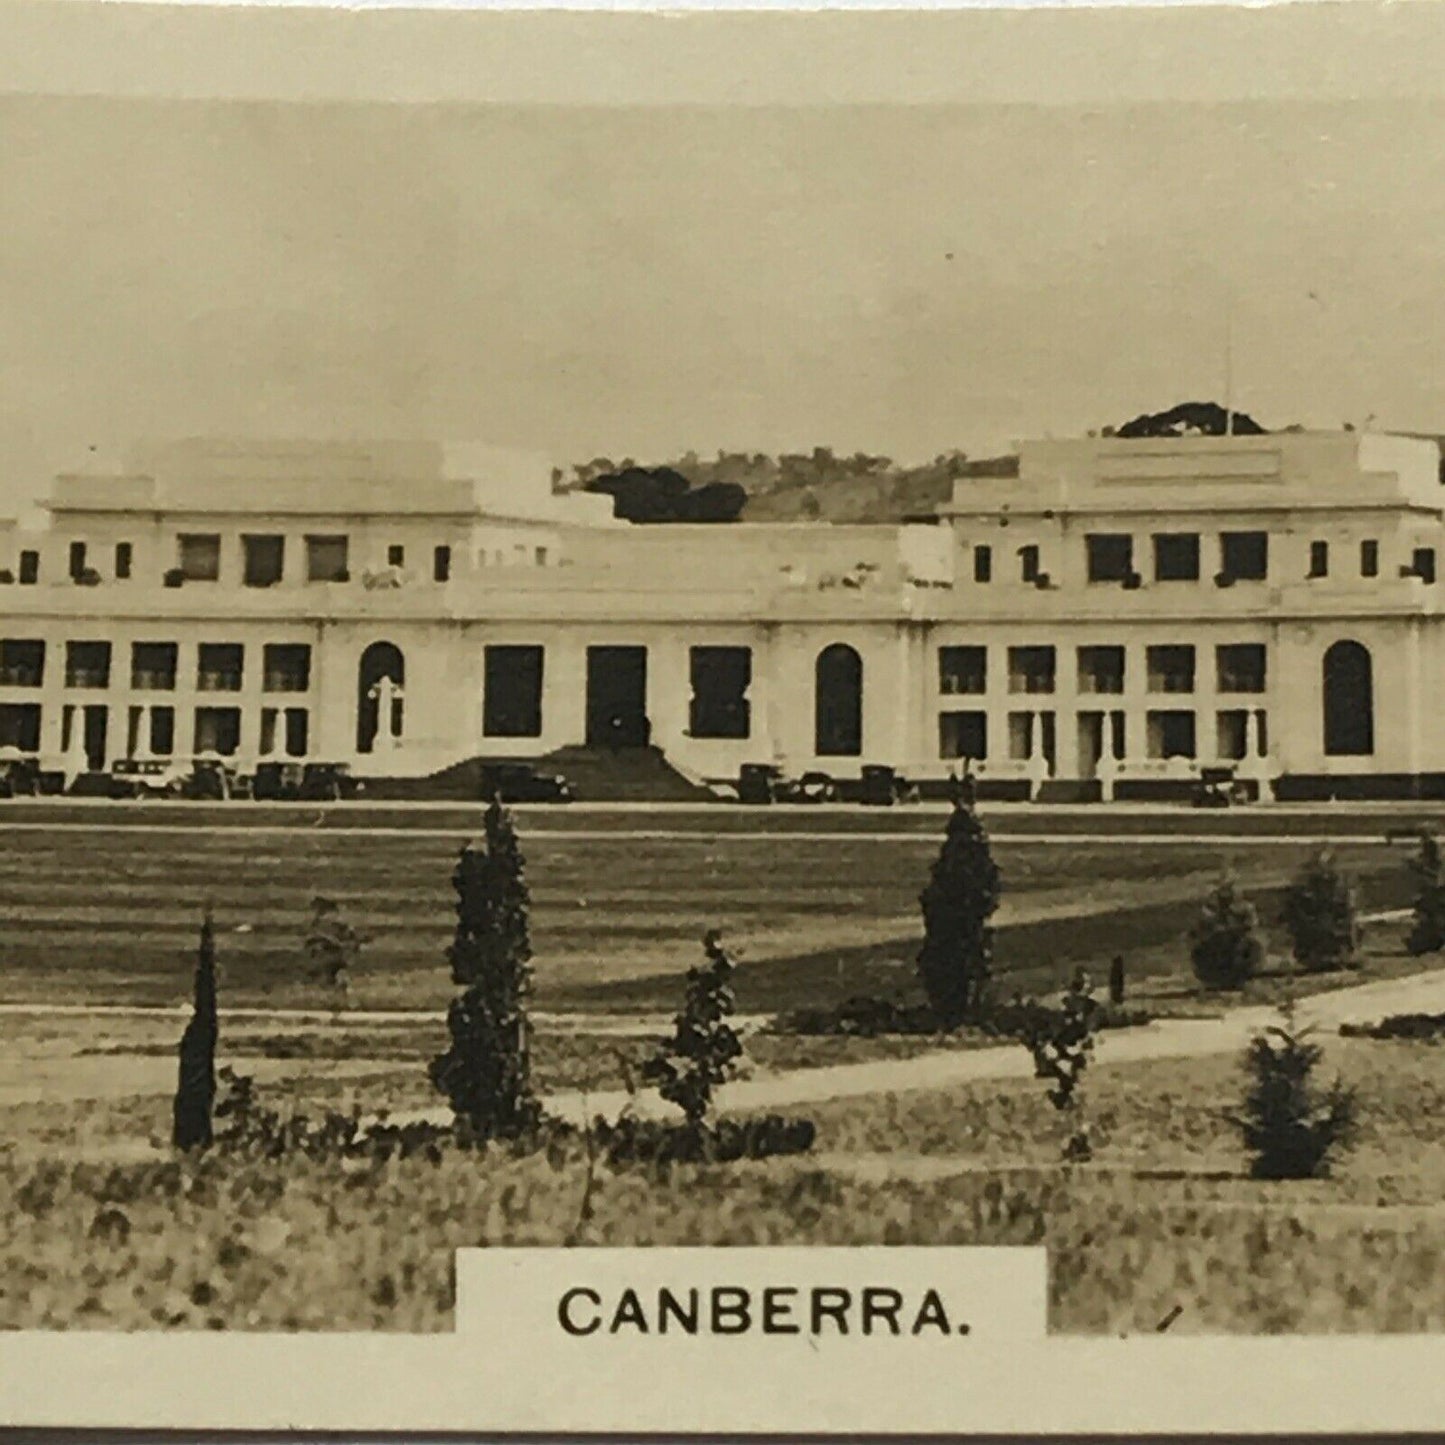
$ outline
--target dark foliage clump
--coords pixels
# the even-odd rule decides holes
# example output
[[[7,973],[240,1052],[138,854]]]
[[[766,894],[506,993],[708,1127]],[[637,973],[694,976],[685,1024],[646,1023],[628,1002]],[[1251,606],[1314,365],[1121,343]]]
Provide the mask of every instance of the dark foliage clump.
[[[1242,435],[1264,435],[1266,430],[1252,418],[1242,412],[1230,411],[1214,402],[1184,402],[1164,412],[1142,415],[1119,427],[1114,434],[1121,438],[1165,438],[1191,435],[1222,436],[1227,434]]]
[[[741,513],[748,497],[743,486],[728,482],[711,482],[695,487],[680,473],[666,466],[648,468],[632,466],[592,478],[586,484],[586,491],[610,495],[615,499],[615,516],[634,523],[722,523],[735,521]]]
[[[1357,960],[1359,929],[1354,888],[1348,877],[1338,868],[1329,849],[1322,849],[1306,863],[1288,889],[1284,902],[1283,920],[1291,938],[1294,957],[1303,971],[1324,972],[1353,967]]]
[[[812,1120],[771,1114],[740,1119],[721,1119],[706,1130],[683,1128],[664,1121],[644,1120],[627,1113],[613,1123],[600,1118],[594,1122],[594,1136],[607,1162],[615,1167],[660,1166],[683,1163],[721,1163],[806,1153],[813,1145],[817,1131]]]
[[[173,1113],[173,1143],[180,1149],[204,1149],[213,1142],[212,1110],[217,1090],[215,1059],[218,1034],[215,945],[213,919],[207,910],[202,926],[195,973],[193,1014],[183,1034],[179,1047],[179,1075]]]
[[[1342,1036],[1366,1038],[1378,1040],[1403,1040],[1435,1042],[1445,1039],[1445,1013],[1409,1013],[1388,1016],[1374,1023],[1344,1023],[1339,1031]]]
[[[1422,830],[1418,853],[1410,862],[1410,870],[1415,882],[1415,895],[1411,930],[1407,940],[1407,949],[1413,956],[1445,950],[1445,865],[1438,841],[1433,834]]]
[[[1258,917],[1253,905],[1241,893],[1233,877],[1226,875],[1208,897],[1190,933],[1190,958],[1196,976],[1207,989],[1236,990],[1245,986],[1257,973],[1266,954],[1258,929]]]
[[[940,1032],[939,1022],[932,1008],[924,1003],[909,1003],[866,995],[856,995],[835,1006],[802,1007],[780,1015],[774,1022],[775,1031],[811,1036],[876,1037],[890,1035],[934,1035]]]

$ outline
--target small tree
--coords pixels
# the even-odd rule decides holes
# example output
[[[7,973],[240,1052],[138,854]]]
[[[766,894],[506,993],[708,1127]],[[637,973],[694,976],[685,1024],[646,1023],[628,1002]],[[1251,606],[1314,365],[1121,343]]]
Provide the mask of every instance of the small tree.
[[[350,971],[358,959],[364,938],[342,915],[339,904],[333,899],[317,896],[312,899],[312,913],[305,941],[305,948],[308,958],[330,987],[344,992],[348,985]]]
[[[173,1143],[181,1149],[207,1148],[213,1141],[212,1110],[216,1093],[215,1053],[218,1035],[214,933],[212,917],[208,908],[202,923],[195,973],[193,1014],[184,1031],[179,1047],[179,1075],[173,1113]]]
[[[661,1097],[683,1110],[689,1130],[700,1137],[707,1131],[714,1089],[727,1080],[743,1051],[738,1034],[727,1021],[735,1007],[732,983],[734,963],[722,946],[719,933],[710,930],[703,939],[707,963],[688,970],[683,1008],[675,1017],[673,1035],[660,1041],[656,1053],[642,1064],[642,1079],[657,1085]]]
[[[1041,1004],[1022,1004],[1017,1007],[1016,1035],[1033,1056],[1036,1076],[1049,1082],[1048,1099],[1072,1126],[1063,1151],[1066,1160],[1077,1161],[1092,1158],[1092,1146],[1087,1127],[1080,1119],[1080,1093],[1083,1075],[1092,1057],[1099,1023],[1099,1008],[1086,974],[1081,970],[1075,974],[1057,1009]]]
[[[1230,1119],[1240,1128],[1251,1157],[1251,1175],[1262,1179],[1298,1179],[1324,1176],[1328,1171],[1332,1152],[1349,1144],[1355,1129],[1357,1110],[1356,1094],[1337,1079],[1323,1094],[1315,1086],[1311,1077],[1323,1054],[1319,1046],[1309,1041],[1309,1030],[1295,1028],[1292,1008],[1285,1008],[1283,1022],[1253,1037],[1243,1061],[1250,1082],[1241,1117]]]
[[[1259,934],[1256,909],[1241,893],[1233,876],[1226,874],[1207,898],[1190,934],[1192,967],[1201,984],[1210,989],[1240,989],[1257,973],[1264,957],[1264,946]]]
[[[1360,941],[1353,885],[1337,866],[1330,849],[1322,849],[1305,864],[1286,893],[1283,918],[1292,941],[1293,954],[1302,969],[1311,972],[1321,972],[1353,966]]]
[[[1000,874],[992,857],[987,835],[966,792],[961,790],[955,798],[944,841],[920,899],[926,936],[917,958],[919,976],[930,1005],[941,1025],[951,1029],[980,1017],[987,1002],[992,969],[993,931],[988,922],[1000,903]]]
[[[1124,1004],[1126,996],[1126,982],[1125,961],[1123,955],[1116,954],[1111,961],[1108,983],[1109,1001],[1114,1007],[1120,1007]]]
[[[429,1074],[434,1086],[445,1095],[475,1141],[519,1137],[537,1124],[541,1111],[531,1088],[528,1009],[530,994],[529,894],[524,877],[524,863],[510,816],[497,799],[487,809],[483,847],[469,845],[462,850],[451,881],[457,894],[455,935],[447,953],[453,982],[463,987],[447,1011],[451,1047],[431,1062]]]
[[[1438,841],[1432,833],[1421,829],[1419,853],[1410,862],[1410,870],[1415,880],[1415,896],[1412,928],[1407,941],[1408,951],[1414,955],[1441,951],[1445,946],[1445,865]]]

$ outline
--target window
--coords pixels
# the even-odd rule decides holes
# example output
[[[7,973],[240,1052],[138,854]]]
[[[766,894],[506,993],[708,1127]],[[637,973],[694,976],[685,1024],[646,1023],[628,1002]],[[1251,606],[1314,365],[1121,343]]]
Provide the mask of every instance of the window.
[[[987,649],[982,646],[949,646],[938,650],[939,690],[944,695],[969,694],[983,694],[986,690],[987,668]]]
[[[387,547],[387,566],[402,567],[405,561],[405,549],[403,545],[394,544]]]
[[[1175,710],[1149,711],[1146,716],[1147,754],[1150,759],[1191,758],[1196,757],[1196,719],[1193,711]]]
[[[39,563],[39,552],[34,550],[21,550],[19,557],[19,568],[18,579],[20,584],[31,585],[38,583]]]
[[[267,587],[277,584],[282,580],[284,569],[284,535],[242,535],[244,585],[251,587]]]
[[[1010,647],[1008,654],[1009,670],[1009,691],[1013,693],[1052,693],[1055,689],[1055,649],[1051,646]]]
[[[71,641],[66,644],[66,686],[76,688],[105,688],[109,686],[111,661],[111,644],[104,641]]]
[[[1154,534],[1154,573],[1156,581],[1198,581],[1200,574],[1200,539],[1197,533]]]
[[[308,644],[266,644],[263,649],[263,690],[267,692],[306,692],[310,685],[311,648]]]
[[[1220,711],[1216,717],[1216,755],[1223,760],[1240,760],[1251,754],[1251,744],[1256,755],[1264,755],[1268,748],[1266,713],[1262,710],[1239,709]]]
[[[1324,541],[1313,541],[1310,545],[1308,577],[1317,578],[1328,576],[1329,568],[1329,544]]]
[[[1125,534],[1091,534],[1086,537],[1088,576],[1089,582],[1122,582],[1133,574],[1132,536]]]
[[[150,752],[158,756],[170,756],[174,750],[175,728],[175,709],[168,705],[149,707],[150,722],[149,735]]]
[[[941,759],[949,760],[966,759],[983,762],[988,757],[987,738],[987,714],[980,710],[947,712],[939,714],[939,755]]]
[[[312,582],[344,582],[349,580],[349,538],[344,535],[309,535],[305,538],[307,554],[307,579]]]
[[[7,639],[0,642],[0,684],[21,687],[41,687],[43,683],[46,643],[41,639]]]
[[[178,648],[176,643],[137,642],[132,645],[131,687],[136,690],[173,690],[175,686]]]
[[[1266,647],[1262,644],[1219,645],[1216,649],[1217,687],[1220,693],[1263,693],[1266,689]]]
[[[1221,533],[1221,573],[1230,581],[1254,581],[1266,579],[1268,571],[1268,534],[1260,531]]]
[[[1051,711],[1037,713],[1022,711],[1008,713],[1008,746],[1010,760],[1025,761],[1040,753],[1052,765],[1055,757],[1056,737],[1055,714]]]
[[[1415,548],[1412,557],[1412,572],[1428,584],[1433,584],[1436,579],[1436,562],[1435,549],[1431,547]]]
[[[214,753],[223,756],[232,756],[239,751],[241,722],[241,709],[232,707],[198,707],[195,712],[194,735],[194,751],[198,754]]]
[[[26,753],[38,753],[40,746],[41,706],[35,703],[23,704],[8,703],[0,705],[0,746],[15,748]]]
[[[1372,578],[1378,576],[1379,568],[1379,545],[1377,540],[1365,540],[1360,543],[1360,572],[1362,577]]]
[[[1018,553],[1020,564],[1020,579],[1026,583],[1036,583],[1040,575],[1040,551],[1038,545],[1030,544],[1019,548]]]
[[[451,566],[451,547],[447,545],[439,545],[434,548],[433,561],[433,577],[436,582],[443,583],[449,581]]]
[[[215,581],[219,579],[220,556],[220,538],[218,534],[181,534],[178,538],[178,567],[186,581]]]
[[[133,550],[132,544],[128,542],[116,543],[114,550],[114,573],[117,580],[125,580],[130,578],[132,574]]]
[[[1189,693],[1195,690],[1195,648],[1191,645],[1160,645],[1147,647],[1148,691],[1156,693]]]
[[[1121,694],[1124,690],[1125,650],[1122,645],[1082,646],[1077,650],[1078,686],[1080,693]]]
[[[987,583],[991,581],[992,571],[992,548],[986,544],[975,545],[973,552],[974,580],[979,583]]]
[[[244,650],[242,644],[222,643],[200,643],[198,650],[197,691],[237,691],[241,689],[244,658]]]
[[[77,580],[86,571],[87,563],[87,544],[82,541],[74,541],[69,544],[68,555],[68,575],[73,580]]]
[[[752,654],[748,647],[703,646],[690,649],[690,675],[692,692],[689,715],[689,732],[696,738],[747,738],[750,734],[750,705],[747,694],[752,678]]]
[[[545,546],[538,546],[535,550],[535,564],[539,567],[546,567],[548,559],[548,548]]]
[[[483,734],[492,737],[537,737],[542,732],[542,698],[544,667],[544,651],[541,646],[527,645],[487,646],[484,651]]]
[[[287,708],[284,715],[285,729],[285,751],[288,757],[304,757],[308,751],[309,741],[309,712],[303,708]]]

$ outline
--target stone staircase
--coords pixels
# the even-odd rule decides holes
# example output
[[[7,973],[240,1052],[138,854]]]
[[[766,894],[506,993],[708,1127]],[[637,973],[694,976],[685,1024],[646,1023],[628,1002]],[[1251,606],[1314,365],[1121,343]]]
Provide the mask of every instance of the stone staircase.
[[[688,777],[667,760],[662,751],[654,746],[612,749],[602,747],[566,746],[538,760],[538,765],[564,775],[573,785],[579,800],[605,802],[713,802],[716,796],[706,787]]]

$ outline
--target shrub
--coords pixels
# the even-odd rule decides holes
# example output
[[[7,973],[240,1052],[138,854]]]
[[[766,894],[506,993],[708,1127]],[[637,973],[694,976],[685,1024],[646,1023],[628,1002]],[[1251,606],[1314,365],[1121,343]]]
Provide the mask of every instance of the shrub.
[[[180,1149],[206,1148],[213,1142],[212,1110],[216,1093],[215,1053],[218,1035],[214,933],[213,921],[209,909],[203,919],[195,973],[193,1014],[184,1031],[179,1047],[179,1076],[173,1111],[173,1143]]]
[[[1291,938],[1294,957],[1305,971],[1320,972],[1353,966],[1360,940],[1353,885],[1337,866],[1330,850],[1323,848],[1305,864],[1285,895],[1283,920]]]
[[[1438,841],[1433,834],[1422,829],[1418,854],[1410,862],[1410,869],[1415,881],[1415,895],[1412,927],[1407,940],[1407,949],[1413,956],[1445,950],[1445,865]]]
[[[644,1166],[657,1167],[680,1163],[723,1163],[804,1153],[811,1149],[817,1132],[812,1120],[771,1114],[740,1119],[720,1119],[709,1129],[680,1128],[665,1121],[645,1120],[626,1113],[614,1122],[599,1117],[593,1124],[594,1137],[612,1167]]]
[[[939,1022],[931,1006],[924,1004],[910,1004],[869,995],[856,995],[832,1007],[804,1007],[779,1015],[772,1025],[776,1031],[805,1035],[857,1037],[876,1037],[884,1035],[926,1035],[939,1033]]]
[[[1378,1040],[1416,1040],[1434,1042],[1445,1036],[1445,1013],[1408,1013],[1388,1016],[1374,1023],[1346,1023],[1341,1025],[1339,1031],[1342,1036],[1367,1038]]]
[[[714,1089],[727,1079],[743,1052],[740,1038],[727,1020],[735,1009],[731,981],[734,966],[715,931],[709,931],[703,939],[707,962],[688,971],[683,1008],[675,1017],[673,1035],[659,1042],[657,1052],[642,1063],[642,1078],[657,1085],[662,1098],[682,1109],[690,1131],[701,1134],[707,1126]]]
[[[448,950],[452,981],[464,989],[447,1011],[451,1048],[433,1060],[428,1073],[434,1086],[448,1097],[455,1115],[475,1141],[519,1137],[535,1129],[541,1113],[531,1087],[528,1008],[530,992],[529,898],[522,857],[511,818],[498,799],[486,813],[484,847],[464,847],[452,878],[457,895],[455,936]]]
[[[1099,1009],[1086,975],[1081,971],[1076,974],[1057,1009],[1034,1001],[1016,1001],[1013,1025],[1014,1035],[1032,1054],[1037,1077],[1049,1081],[1048,1098],[1055,1108],[1071,1121],[1071,1131],[1063,1150],[1066,1160],[1087,1160],[1093,1153],[1087,1127],[1079,1120],[1080,1092],[1083,1075],[1091,1059],[1099,1026]]]
[[[1355,1093],[1337,1080],[1321,1094],[1311,1077],[1323,1054],[1319,1046],[1309,1042],[1309,1029],[1296,1029],[1291,1011],[1286,1009],[1283,1023],[1265,1030],[1250,1042],[1244,1059],[1249,1085],[1241,1117],[1230,1119],[1241,1131],[1251,1156],[1251,1175],[1263,1179],[1300,1179],[1326,1176],[1332,1152],[1348,1145],[1355,1128],[1357,1105]]]
[[[999,906],[1000,876],[990,850],[987,834],[965,794],[956,797],[945,839],[920,898],[926,935],[917,960],[920,982],[939,1023],[949,1030],[981,1015],[987,1002],[992,969],[993,933],[988,921]]]
[[[1126,989],[1125,964],[1123,955],[1115,955],[1111,961],[1108,984],[1109,1002],[1116,1007],[1122,1007],[1125,1001]]]
[[[304,946],[309,961],[320,974],[329,987],[345,992],[349,983],[350,971],[358,960],[364,939],[342,916],[337,901],[317,895],[312,901],[312,911]]]
[[[1240,989],[1256,974],[1264,957],[1264,947],[1258,932],[1258,919],[1254,907],[1240,892],[1233,877],[1227,874],[1208,897],[1191,931],[1191,962],[1196,976],[1205,987],[1213,989]]]

